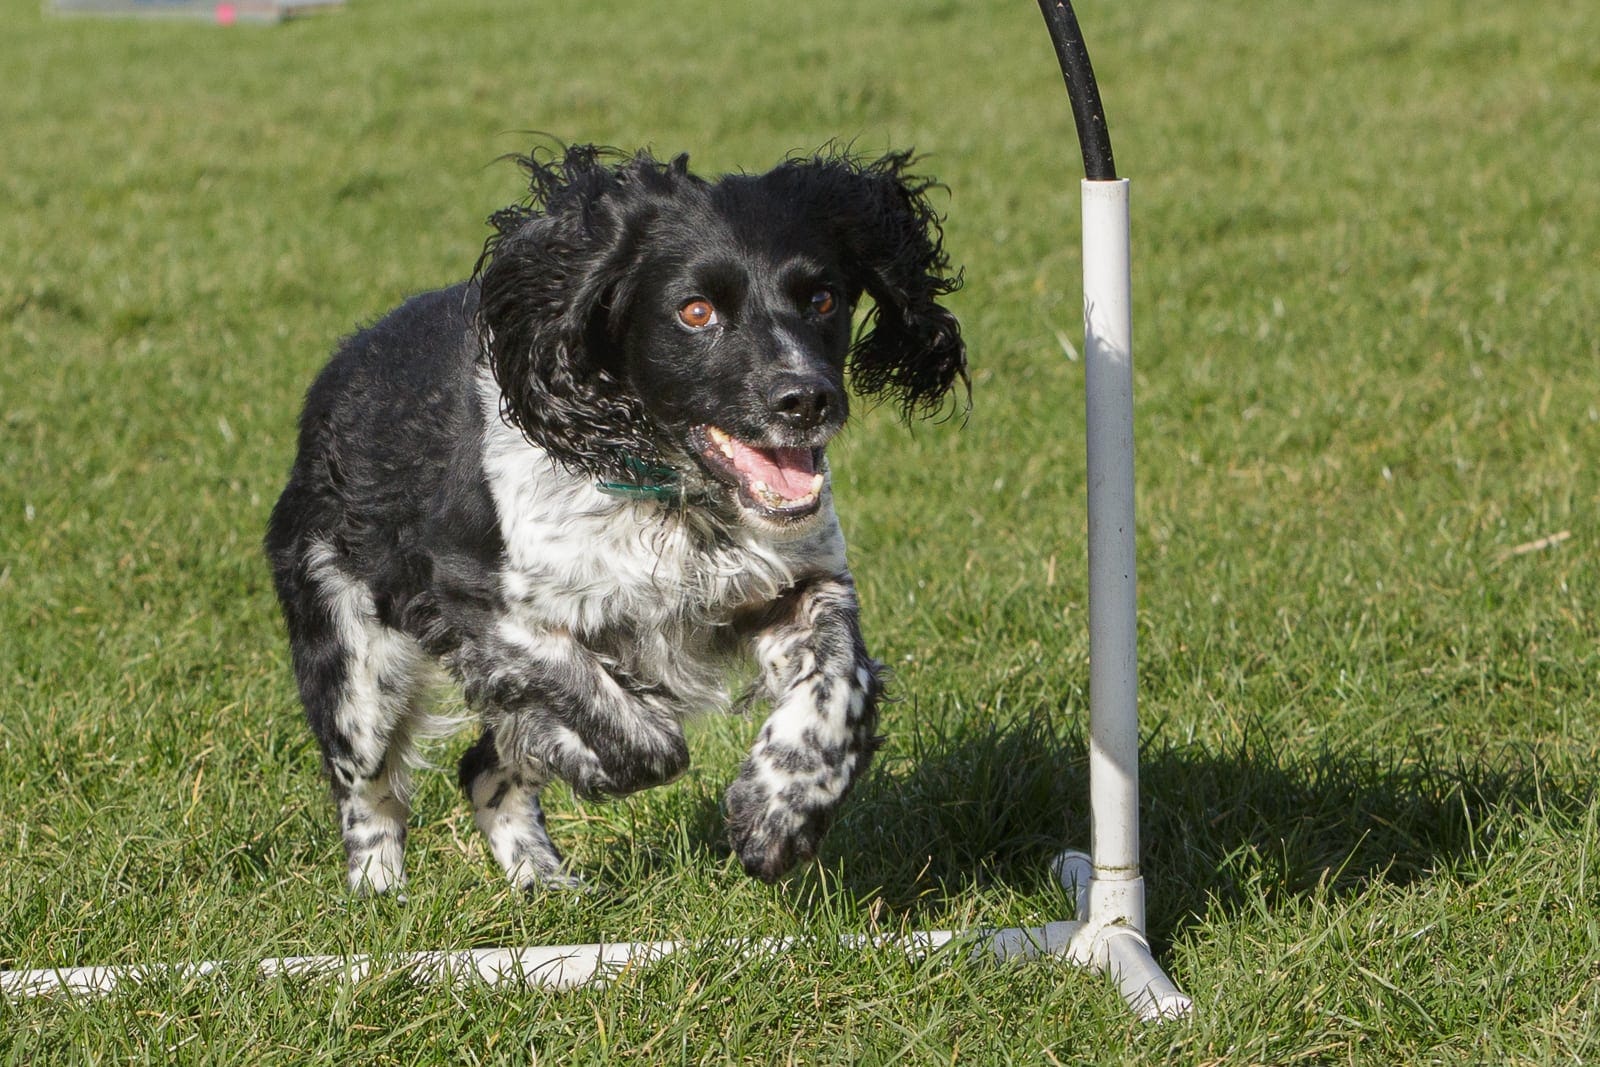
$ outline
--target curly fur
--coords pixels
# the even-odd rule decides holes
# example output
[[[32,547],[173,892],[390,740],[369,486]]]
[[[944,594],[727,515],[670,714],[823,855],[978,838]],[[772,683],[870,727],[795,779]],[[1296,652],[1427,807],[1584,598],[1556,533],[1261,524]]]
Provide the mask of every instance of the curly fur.
[[[492,232],[471,281],[414,298],[342,344],[307,394],[297,458],[265,537],[303,703],[336,798],[352,889],[381,892],[402,884],[410,744],[428,732],[428,691],[438,666],[461,687],[484,729],[460,763],[459,781],[502,869],[521,886],[571,883],[537,802],[543,784],[560,777],[584,797],[618,796],[672,779],[686,767],[685,717],[726,703],[729,666],[746,662],[771,710],[725,801],[730,844],[749,873],[770,880],[810,855],[874,750],[881,667],[867,653],[828,479],[824,448],[848,417],[847,374],[866,395],[893,398],[907,414],[935,412],[966,369],[958,321],[938,302],[956,289],[925,180],[911,177],[909,152],[865,162],[842,152],[788,160],[766,174],[697,178],[682,155],[668,162],[576,145],[557,158],[523,157],[530,197],[491,216]],[[864,294],[874,306],[852,330],[853,309]]]
[[[689,172],[686,154],[662,164],[645,151],[608,163],[604,149],[576,145],[559,158],[515,157],[530,177],[530,198],[490,216],[493,229],[475,272],[482,288],[478,326],[505,399],[504,415],[532,441],[573,470],[602,477],[627,478],[618,457],[628,455],[659,463],[663,444],[652,435],[638,399],[618,377],[608,353],[618,339],[595,320],[598,312],[614,324],[626,316],[630,276],[649,228],[686,198],[706,198],[712,186]],[[844,153],[790,159],[763,177],[773,206],[804,214],[849,254],[849,305],[866,292],[874,302],[850,346],[849,364],[858,393],[897,400],[908,415],[936,410],[958,377],[965,383],[965,350],[956,318],[937,302],[960,288],[959,276],[950,276],[939,217],[926,196],[938,183],[908,174],[914,156],[906,150],[868,162]]]

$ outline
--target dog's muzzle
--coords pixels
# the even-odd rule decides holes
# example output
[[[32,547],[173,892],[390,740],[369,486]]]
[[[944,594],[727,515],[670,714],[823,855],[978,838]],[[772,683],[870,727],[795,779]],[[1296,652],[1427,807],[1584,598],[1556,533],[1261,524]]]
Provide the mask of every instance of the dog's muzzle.
[[[821,469],[824,451],[822,447],[763,446],[744,441],[715,426],[703,424],[690,432],[690,442],[699,460],[716,481],[735,489],[741,506],[768,521],[793,522],[813,516],[820,507],[825,476]]]

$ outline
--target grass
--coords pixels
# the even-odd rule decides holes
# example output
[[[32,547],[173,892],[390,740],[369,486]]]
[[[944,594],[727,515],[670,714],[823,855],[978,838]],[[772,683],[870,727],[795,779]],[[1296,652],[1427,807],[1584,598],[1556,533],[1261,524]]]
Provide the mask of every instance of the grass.
[[[1140,1027],[1104,981],[1051,963],[993,969],[830,950],[833,933],[1042,922],[1067,916],[1045,868],[1055,849],[1086,841],[1083,486],[1075,145],[1048,42],[1031,3],[935,3],[371,3],[277,28],[47,17],[29,0],[2,0],[0,218],[0,968],[643,938],[818,935],[782,958],[687,953],[601,989],[561,994],[417,987],[392,974],[358,983],[171,979],[103,1000],[48,999],[0,1006],[5,1062],[811,1062],[1580,1063],[1600,1055],[1600,874],[1595,762],[1600,739],[1600,265],[1600,209],[1589,157],[1600,129],[1599,15],[1576,3],[1082,3],[1122,171],[1134,180],[1145,851],[1153,940],[1197,1012],[1181,1025]],[[776,889],[749,883],[718,849],[716,802],[755,724],[710,720],[694,731],[695,771],[675,785],[615,806],[550,801],[556,837],[608,894],[524,900],[501,886],[446,773],[425,776],[415,810],[409,903],[347,899],[329,806],[296,704],[257,537],[289,461],[297,399],[334,339],[411,293],[465,276],[491,211],[518,196],[516,170],[493,160],[533,142],[523,131],[692,154],[703,171],[758,167],[838,137],[869,151],[914,144],[949,188],[947,239],[968,280],[954,302],[972,346],[976,407],[968,424],[900,427],[886,410],[865,415],[835,450],[838,488],[873,647],[897,672],[887,749],[816,864]]]

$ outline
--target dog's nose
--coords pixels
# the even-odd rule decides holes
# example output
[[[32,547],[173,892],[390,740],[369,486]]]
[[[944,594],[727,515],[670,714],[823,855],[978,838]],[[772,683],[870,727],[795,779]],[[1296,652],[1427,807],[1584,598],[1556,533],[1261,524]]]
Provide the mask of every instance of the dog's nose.
[[[786,375],[778,380],[768,392],[768,408],[788,427],[799,430],[810,430],[841,415],[844,403],[843,394],[835,384],[821,377],[806,375]]]

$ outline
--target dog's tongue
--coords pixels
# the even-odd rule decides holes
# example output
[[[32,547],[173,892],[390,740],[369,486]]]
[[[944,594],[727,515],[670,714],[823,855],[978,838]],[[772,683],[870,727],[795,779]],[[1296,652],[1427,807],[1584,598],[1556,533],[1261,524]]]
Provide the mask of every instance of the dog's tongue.
[[[733,437],[730,441],[732,448],[731,462],[747,489],[755,490],[758,483],[765,485],[770,492],[786,500],[799,500],[811,494],[814,489],[815,470],[812,451],[806,448],[790,448],[782,447],[766,449],[750,446]]]

